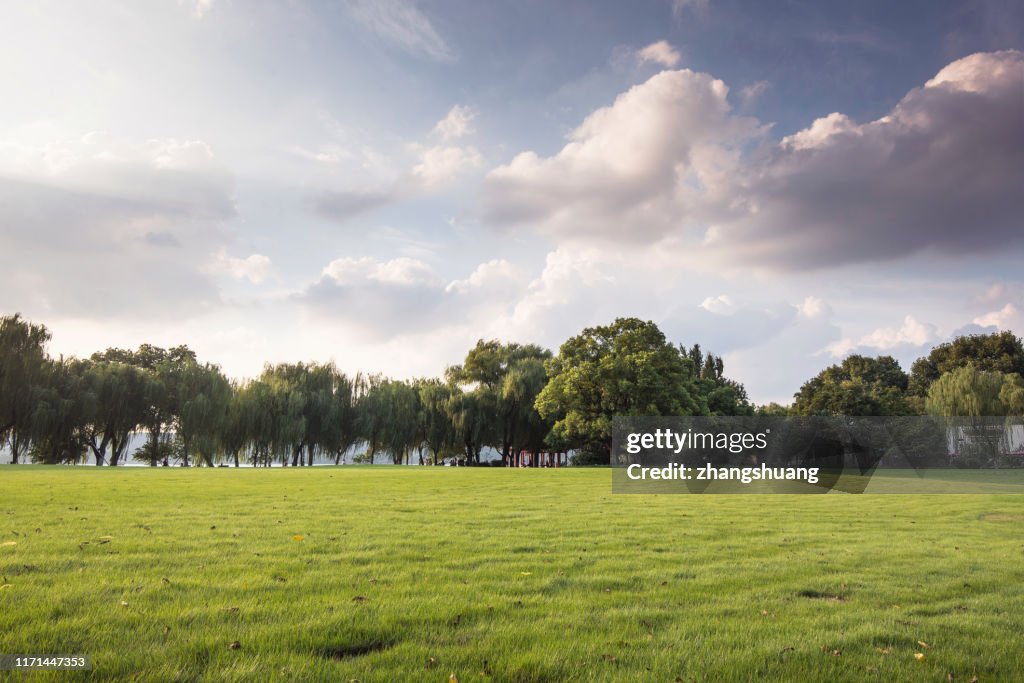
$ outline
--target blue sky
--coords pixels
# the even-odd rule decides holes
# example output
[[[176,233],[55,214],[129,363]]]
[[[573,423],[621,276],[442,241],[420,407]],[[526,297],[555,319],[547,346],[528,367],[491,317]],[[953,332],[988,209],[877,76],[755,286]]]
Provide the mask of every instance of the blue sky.
[[[556,345],[584,327],[629,314],[656,320],[673,340],[714,350],[757,401],[788,401],[804,380],[849,353],[894,354],[905,365],[937,343],[964,331],[1024,328],[1024,285],[1020,276],[1024,166],[1024,7],[1015,2],[762,3],[727,0],[573,2],[157,0],[127,3],[5,2],[0,14],[0,311],[18,311],[51,327],[54,353],[83,355],[108,346],[187,343],[235,377],[254,376],[265,361],[333,358],[343,368],[406,376],[439,374],[481,336]]]

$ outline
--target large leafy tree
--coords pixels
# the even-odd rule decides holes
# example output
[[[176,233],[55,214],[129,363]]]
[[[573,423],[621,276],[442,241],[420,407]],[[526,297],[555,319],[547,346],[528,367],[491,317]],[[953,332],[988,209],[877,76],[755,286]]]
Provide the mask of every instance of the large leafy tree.
[[[909,391],[912,395],[923,397],[927,395],[930,386],[944,374],[956,369],[971,365],[978,371],[997,371],[1005,374],[1014,373],[1024,376],[1024,343],[1009,330],[997,333],[963,336],[933,348],[929,355],[914,362],[909,379]]]
[[[588,328],[562,345],[557,356],[547,362],[548,383],[536,398],[536,407],[541,416],[555,420],[551,437],[562,444],[588,449],[598,454],[603,462],[610,461],[613,416],[708,414],[707,404],[702,399],[692,361],[666,340],[665,336],[653,322],[632,318],[619,318],[610,325]]]
[[[34,406],[34,396],[46,370],[46,357],[45,346],[50,339],[50,334],[44,326],[27,322],[18,313],[0,318],[0,446],[7,442],[12,454],[12,462],[17,464],[31,441],[31,423]]]
[[[839,364],[828,367],[803,385],[796,395],[792,410],[795,415],[831,415],[868,416],[907,415],[913,412],[904,395],[908,380],[897,361],[889,355],[873,358],[853,354]]]

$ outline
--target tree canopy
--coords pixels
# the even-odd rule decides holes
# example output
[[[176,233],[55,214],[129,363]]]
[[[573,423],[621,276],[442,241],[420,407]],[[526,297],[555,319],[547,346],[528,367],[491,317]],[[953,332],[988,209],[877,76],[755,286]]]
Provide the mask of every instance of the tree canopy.
[[[861,416],[880,415],[884,416],[913,414],[904,396],[908,383],[908,378],[895,359],[890,356],[871,358],[860,355],[851,355],[839,364],[830,366],[805,383],[795,395],[793,413],[799,415],[838,415]]]
[[[909,379],[909,390],[911,394],[923,397],[927,395],[929,387],[944,374],[970,364],[980,371],[995,371],[1008,374],[1013,373],[1024,376],[1024,343],[1009,330],[990,334],[977,334],[959,337],[937,346],[925,357],[913,362]]]

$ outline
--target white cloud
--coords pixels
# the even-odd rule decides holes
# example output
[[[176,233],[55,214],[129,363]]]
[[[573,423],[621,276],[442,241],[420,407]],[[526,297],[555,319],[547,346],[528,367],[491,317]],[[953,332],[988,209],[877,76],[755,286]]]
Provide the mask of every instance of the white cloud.
[[[826,116],[815,120],[809,128],[804,129],[782,139],[781,146],[787,150],[798,151],[818,148],[823,146],[834,136],[846,133],[858,134],[860,131],[858,126],[846,116],[836,111]]]
[[[217,254],[213,268],[215,272],[224,272],[237,279],[246,279],[254,284],[258,284],[265,280],[273,271],[274,267],[270,258],[261,254],[252,254],[245,258],[229,257],[223,249]]]
[[[524,152],[488,173],[482,189],[483,220],[493,225],[525,225],[561,238],[582,237],[634,244],[637,239],[658,238],[679,228],[707,183],[719,183],[735,163],[734,143],[755,133],[751,120],[729,116],[728,89],[722,81],[688,70],[664,71],[619,96],[613,104],[591,113],[569,136],[569,142],[554,156],[543,158],[532,152]]]
[[[504,259],[495,259],[481,264],[465,279],[451,281],[446,287],[447,292],[465,293],[475,291],[484,290],[489,291],[513,289],[517,290],[521,289],[524,282],[523,274],[516,266]]]
[[[419,152],[419,160],[410,171],[409,178],[416,186],[427,189],[443,186],[453,181],[467,171],[480,167],[484,159],[474,146],[443,146],[423,147]]]
[[[346,257],[331,261],[323,270],[322,274],[340,284],[352,284],[365,280],[369,280],[387,284],[416,287],[421,286],[438,286],[441,281],[430,266],[423,261],[407,257],[401,257],[385,261],[380,261],[370,257],[354,258]]]
[[[437,123],[433,130],[434,134],[439,136],[446,141],[455,140],[470,135],[475,132],[473,122],[477,115],[477,111],[470,107],[462,105],[454,105],[444,118]]]
[[[985,327],[993,326],[1001,330],[1006,330],[1017,331],[1024,330],[1024,317],[1020,316],[1020,312],[1012,303],[1008,303],[999,310],[989,312],[973,319],[973,323]]]
[[[665,39],[651,44],[637,51],[636,55],[638,60],[642,63],[648,62],[658,64],[665,67],[672,67],[678,64],[681,59],[680,53],[670,44]]]
[[[732,315],[738,308],[728,295],[722,295],[705,298],[699,306],[710,313],[720,315]]]
[[[454,60],[454,53],[432,24],[428,17],[409,0],[349,0],[349,6],[355,19],[382,38],[411,54],[424,56],[436,61],[449,62]]]
[[[813,318],[830,315],[832,310],[828,303],[817,297],[811,296],[807,296],[802,303],[796,306],[797,309],[801,315],[807,318]]]
[[[937,328],[933,325],[918,321],[913,316],[907,315],[900,327],[878,328],[871,332],[856,339],[846,337],[829,345],[828,350],[835,357],[842,357],[855,350],[889,350],[902,346],[922,347],[939,339]]]

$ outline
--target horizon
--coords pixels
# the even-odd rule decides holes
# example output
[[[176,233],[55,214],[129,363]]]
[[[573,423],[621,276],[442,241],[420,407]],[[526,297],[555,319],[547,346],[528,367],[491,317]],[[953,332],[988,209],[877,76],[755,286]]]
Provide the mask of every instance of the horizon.
[[[891,355],[904,367],[955,335],[1024,330],[1024,280],[1021,275],[1024,161],[1024,6],[1000,1],[818,7],[816,12],[729,0],[651,0],[627,8],[611,3],[489,5],[403,0],[293,3],[158,0],[135,4],[12,3],[0,8],[0,79],[9,103],[0,114],[0,313],[20,313],[52,331],[50,354],[84,357],[107,348],[186,344],[234,378],[256,377],[265,363],[333,360],[343,372],[380,372],[392,377],[439,376],[480,338],[539,344],[552,350],[583,329],[626,315],[653,320],[674,344],[695,344],[724,358],[727,375],[743,383],[754,403],[787,403],[806,380],[850,354]]]

